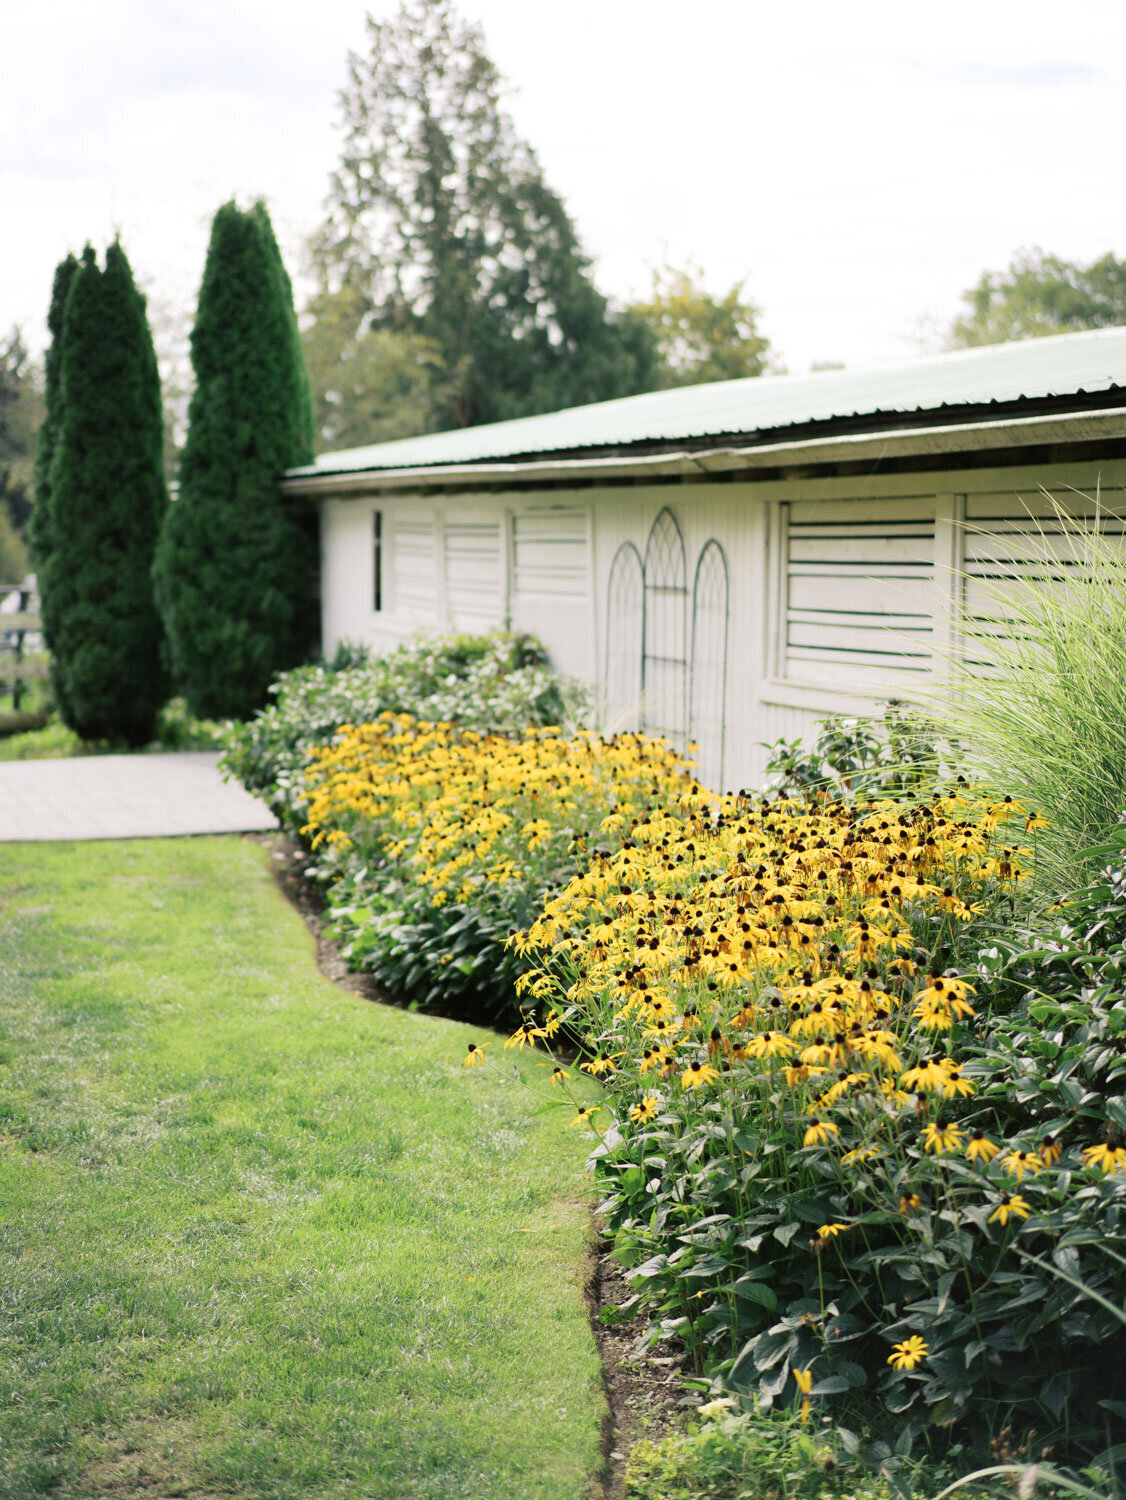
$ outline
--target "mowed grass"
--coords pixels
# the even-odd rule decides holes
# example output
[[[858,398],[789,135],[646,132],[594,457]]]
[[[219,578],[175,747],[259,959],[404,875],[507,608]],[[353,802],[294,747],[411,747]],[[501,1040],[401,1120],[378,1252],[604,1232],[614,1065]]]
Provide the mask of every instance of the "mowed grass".
[[[552,1105],[548,1074],[526,1051],[518,1064],[529,1086],[512,1081],[513,1059],[489,1033],[352,999],[316,974],[311,937],[274,887],[263,848],[236,838],[0,847],[0,1493],[8,1500],[45,1493],[66,1496],[564,1497],[579,1500],[597,1469],[604,1395],[582,1296],[590,1188],[582,1167],[589,1145]],[[461,1068],[467,1040],[490,1041],[491,1071]]]

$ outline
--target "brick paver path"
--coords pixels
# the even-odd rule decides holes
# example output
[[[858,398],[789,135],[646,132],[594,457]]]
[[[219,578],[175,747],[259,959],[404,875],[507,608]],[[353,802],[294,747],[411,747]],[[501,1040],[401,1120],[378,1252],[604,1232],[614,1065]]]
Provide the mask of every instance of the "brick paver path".
[[[76,840],[222,833],[274,829],[278,823],[263,803],[235,784],[223,782],[216,768],[216,751],[166,754],[113,755],[52,760],[0,763],[0,842],[31,840]]]

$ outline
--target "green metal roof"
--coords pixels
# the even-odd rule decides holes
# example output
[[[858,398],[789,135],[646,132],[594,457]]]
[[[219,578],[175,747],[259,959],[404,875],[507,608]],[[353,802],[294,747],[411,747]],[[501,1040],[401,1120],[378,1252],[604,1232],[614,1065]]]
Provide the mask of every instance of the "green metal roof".
[[[809,423],[933,413],[940,419],[944,408],[986,408],[1004,403],[1065,398],[1126,389],[1126,328],[1113,328],[964,350],[857,372],[839,371],[803,376],[767,376],[654,392],[520,419],[324,454],[313,465],[288,471],[291,478],[517,459],[670,441],[693,443],[714,437],[775,435]]]

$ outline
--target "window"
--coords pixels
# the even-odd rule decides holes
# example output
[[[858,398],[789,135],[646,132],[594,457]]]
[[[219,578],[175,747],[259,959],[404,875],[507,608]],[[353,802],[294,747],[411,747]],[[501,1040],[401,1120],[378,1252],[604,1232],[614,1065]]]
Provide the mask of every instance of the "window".
[[[383,608],[383,557],[382,534],[382,512],[377,510],[373,515],[373,582],[372,607],[375,612],[381,612]]]

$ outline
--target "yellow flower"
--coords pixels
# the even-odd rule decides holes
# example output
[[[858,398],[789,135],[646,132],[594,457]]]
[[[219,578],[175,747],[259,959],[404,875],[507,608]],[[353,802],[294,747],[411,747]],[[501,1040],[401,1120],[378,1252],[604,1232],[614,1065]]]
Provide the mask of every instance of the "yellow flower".
[[[617,1069],[617,1059],[624,1054],[618,1053],[611,1055],[603,1053],[594,1058],[580,1064],[580,1068],[596,1076],[613,1072]]]
[[[545,1038],[547,1035],[546,1031],[531,1019],[526,1019],[514,1034],[506,1040],[503,1045],[506,1050],[514,1046],[522,1050],[526,1044],[534,1047],[537,1038]]]
[[[1038,1153],[1046,1167],[1051,1167],[1061,1158],[1063,1149],[1055,1135],[1046,1135],[1038,1147]]]
[[[919,1195],[915,1193],[907,1195],[902,1195],[899,1200],[899,1212],[905,1216],[921,1208],[921,1199]]]
[[[660,1107],[660,1101],[656,1095],[646,1095],[643,1099],[632,1106],[629,1111],[629,1118],[636,1123],[646,1123],[656,1117]]]
[[[583,1106],[579,1108],[577,1115],[569,1122],[569,1128],[573,1128],[589,1124],[593,1127],[593,1121],[591,1117],[600,1110],[601,1106]]]
[[[551,1077],[551,1083],[553,1087],[568,1080],[570,1076],[570,1072],[557,1064],[553,1069]]]
[[[831,1138],[839,1134],[839,1127],[834,1123],[813,1119],[803,1135],[803,1147],[810,1146],[819,1146],[828,1144]]]
[[[708,1063],[697,1060],[689,1064],[685,1069],[681,1083],[682,1089],[697,1089],[705,1084],[716,1080],[719,1076],[717,1070]]]
[[[1019,1194],[1002,1194],[1000,1199],[994,1211],[989,1217],[989,1222],[1001,1221],[1002,1227],[1006,1225],[1010,1216],[1027,1219],[1031,1211],[1029,1206],[1025,1199]]]
[[[985,1163],[992,1161],[998,1154],[1001,1148],[987,1138],[980,1129],[976,1129],[971,1133],[971,1138],[965,1153],[969,1160],[980,1160]]]
[[[939,1120],[926,1125],[924,1129],[924,1150],[938,1154],[959,1149],[965,1139],[962,1131]]]
[[[792,1372],[799,1392],[804,1396],[809,1396],[812,1384],[812,1372],[811,1367],[803,1370],[793,1369]]]
[[[1126,1149],[1112,1147],[1108,1144],[1098,1144],[1083,1149],[1082,1158],[1085,1164],[1090,1167],[1099,1167],[1105,1173],[1109,1175],[1121,1172],[1126,1174]]]
[[[828,1223],[819,1226],[817,1233],[822,1240],[827,1240],[847,1231],[850,1226],[838,1223]]]
[[[463,1067],[475,1067],[483,1065],[485,1060],[483,1055],[484,1049],[489,1043],[479,1045],[470,1041],[467,1045],[467,1053],[462,1062]]]
[[[841,1157],[841,1165],[846,1166],[872,1159],[878,1156],[878,1151],[874,1147],[852,1149]]]
[[[1034,1173],[1042,1168],[1044,1164],[1040,1156],[1034,1152],[1019,1151],[1011,1151],[1001,1159],[1001,1165],[1008,1174],[1016,1177],[1018,1181],[1022,1181],[1026,1172]]]
[[[898,1371],[911,1370],[929,1353],[928,1346],[921,1336],[915,1335],[894,1345],[892,1352],[886,1362]]]

